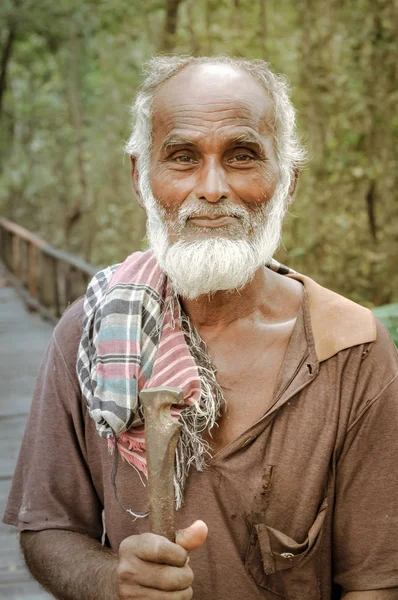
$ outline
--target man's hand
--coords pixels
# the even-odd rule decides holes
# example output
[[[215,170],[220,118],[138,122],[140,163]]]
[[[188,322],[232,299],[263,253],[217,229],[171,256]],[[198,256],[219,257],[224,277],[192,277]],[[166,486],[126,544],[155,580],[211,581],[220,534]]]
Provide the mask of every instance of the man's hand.
[[[202,546],[207,536],[207,527],[203,521],[196,521],[188,528],[177,532],[175,544],[165,538],[154,534],[147,533],[126,538],[121,544],[119,550],[119,564],[117,570],[117,580],[119,600],[191,600],[193,593],[191,588],[194,577],[193,573],[188,564],[188,552]]]
[[[362,591],[355,591],[347,592],[343,593],[342,597],[346,600],[398,600],[398,588],[388,588],[390,589],[385,589]]]

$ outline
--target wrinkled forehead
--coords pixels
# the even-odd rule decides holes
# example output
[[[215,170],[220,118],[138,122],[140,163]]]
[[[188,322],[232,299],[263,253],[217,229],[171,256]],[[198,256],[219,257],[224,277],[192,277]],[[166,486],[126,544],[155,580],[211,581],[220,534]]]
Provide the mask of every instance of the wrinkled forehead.
[[[235,68],[229,65],[195,65],[185,69],[164,83],[158,91],[155,97],[153,107],[153,135],[167,135],[174,129],[179,129],[182,124],[187,126],[206,122],[224,125],[248,127],[260,133],[268,133],[273,131],[273,105],[270,96],[263,86],[249,73],[244,70]]]

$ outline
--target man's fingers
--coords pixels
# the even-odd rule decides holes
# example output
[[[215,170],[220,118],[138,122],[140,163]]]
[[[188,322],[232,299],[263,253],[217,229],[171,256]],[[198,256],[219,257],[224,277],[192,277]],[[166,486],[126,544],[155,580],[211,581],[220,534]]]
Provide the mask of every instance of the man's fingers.
[[[199,520],[194,522],[191,526],[185,529],[178,531],[176,535],[176,544],[183,547],[185,550],[190,551],[195,549],[201,546],[205,541],[207,536],[208,530],[207,525],[203,521]]]
[[[207,536],[207,525],[202,521],[196,521],[189,527],[178,532],[176,536],[176,543],[172,543],[164,537],[148,533],[126,538],[121,544],[119,550],[118,581],[119,599],[124,600],[139,599],[153,600],[190,600],[192,596],[193,573],[188,564],[188,552],[197,548],[203,544]]]
[[[185,565],[188,555],[186,550],[180,545],[171,542],[164,537],[149,533],[145,533],[138,536],[131,536],[127,538],[121,543],[119,551],[119,556],[129,561],[129,555],[134,556],[144,561],[178,567],[182,567]]]
[[[172,592],[168,591],[161,591],[138,586],[130,590],[127,588],[121,588],[119,592],[119,597],[123,600],[192,600],[193,596],[193,591],[191,587],[181,591],[176,591]]]
[[[130,570],[125,572],[121,579],[126,585],[135,585],[138,581],[140,586],[147,588],[151,588],[162,591],[181,591],[187,589],[192,585],[194,577],[191,568],[187,565],[183,567],[176,567],[146,562],[136,558],[130,565]]]

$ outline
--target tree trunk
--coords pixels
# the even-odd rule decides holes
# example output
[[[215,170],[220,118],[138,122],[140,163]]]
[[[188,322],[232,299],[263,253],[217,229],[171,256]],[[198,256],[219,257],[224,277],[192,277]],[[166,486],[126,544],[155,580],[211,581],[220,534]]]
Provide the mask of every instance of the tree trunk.
[[[66,79],[67,83],[67,88],[66,93],[69,118],[75,133],[76,165],[80,190],[76,194],[74,200],[65,217],[65,243],[69,248],[71,241],[71,234],[76,225],[81,222],[89,204],[89,188],[87,180],[85,164],[84,147],[85,143],[84,136],[84,109],[81,94],[82,82],[79,70],[79,63],[82,57],[81,39],[75,34],[72,38],[70,44],[69,62]],[[86,239],[79,240],[79,251],[84,251],[86,244]]]
[[[266,10],[266,0],[259,0],[260,8],[260,28],[259,32],[260,36],[260,46],[262,54],[262,59],[267,61],[267,33]]]
[[[373,240],[377,241],[377,231],[375,213],[375,196],[376,186],[374,181],[372,181],[366,194],[366,198],[367,212],[370,232]]]
[[[191,51],[193,55],[197,56],[200,50],[200,46],[198,38],[196,32],[194,24],[195,14],[195,0],[190,0],[188,4],[188,30],[190,35],[191,45]]]
[[[13,45],[15,41],[16,37],[17,26],[15,21],[10,22],[4,47],[1,59],[0,68],[0,118],[1,120],[3,105],[4,95],[7,88],[7,75],[9,63],[12,53]]]
[[[173,50],[175,43],[175,36],[177,28],[178,18],[178,10],[182,0],[168,0],[166,6],[166,13],[164,29],[162,45],[161,46],[161,51],[167,53]]]

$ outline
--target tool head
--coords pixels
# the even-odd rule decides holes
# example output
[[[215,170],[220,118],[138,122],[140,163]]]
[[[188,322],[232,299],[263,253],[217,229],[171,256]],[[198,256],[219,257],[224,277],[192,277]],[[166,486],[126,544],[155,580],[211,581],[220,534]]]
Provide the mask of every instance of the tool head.
[[[145,412],[150,411],[156,411],[157,414],[162,414],[167,419],[169,416],[170,407],[174,404],[184,404],[184,396],[182,388],[176,388],[164,386],[161,387],[151,388],[142,390],[139,395],[140,400]]]

